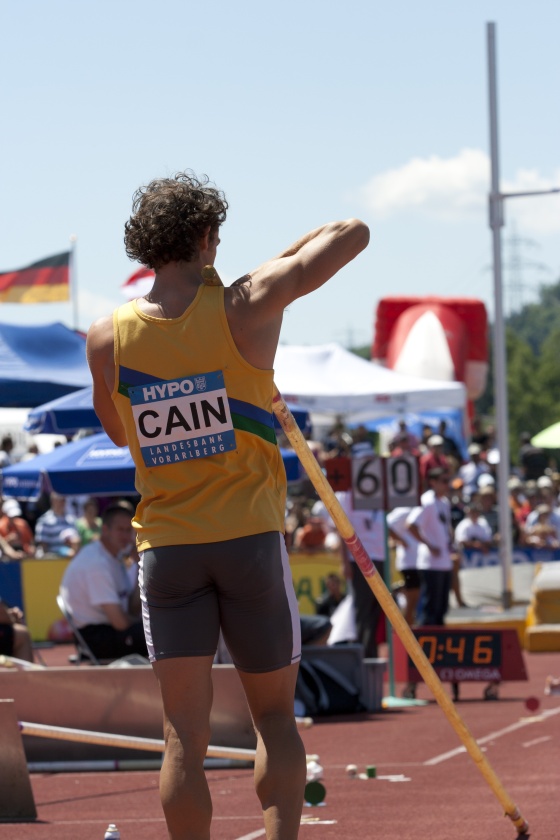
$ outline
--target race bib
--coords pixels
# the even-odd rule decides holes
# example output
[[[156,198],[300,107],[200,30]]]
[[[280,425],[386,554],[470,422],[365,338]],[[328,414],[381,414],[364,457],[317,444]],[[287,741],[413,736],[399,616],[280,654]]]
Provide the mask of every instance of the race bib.
[[[137,435],[145,465],[150,468],[217,455],[236,449],[235,434],[222,370],[209,373],[132,387],[128,390]]]

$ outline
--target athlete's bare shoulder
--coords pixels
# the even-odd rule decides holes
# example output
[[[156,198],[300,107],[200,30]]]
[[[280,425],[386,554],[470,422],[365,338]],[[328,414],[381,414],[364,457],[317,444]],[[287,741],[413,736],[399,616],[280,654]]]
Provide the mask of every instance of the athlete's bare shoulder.
[[[99,352],[109,347],[112,351],[114,339],[113,322],[113,315],[107,315],[100,318],[93,322],[88,331],[86,343],[88,358],[90,352]]]

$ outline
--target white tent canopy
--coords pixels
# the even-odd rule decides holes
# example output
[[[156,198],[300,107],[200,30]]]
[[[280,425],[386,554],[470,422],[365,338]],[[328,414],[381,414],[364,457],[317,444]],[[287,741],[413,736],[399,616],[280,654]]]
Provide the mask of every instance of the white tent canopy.
[[[346,350],[336,343],[314,346],[280,345],[277,350],[274,367],[275,371],[275,382],[284,399],[315,413],[344,415],[349,422],[364,422],[375,418],[439,408],[464,408],[466,403],[466,390],[463,383],[427,379],[401,374],[372,362],[367,361]]]

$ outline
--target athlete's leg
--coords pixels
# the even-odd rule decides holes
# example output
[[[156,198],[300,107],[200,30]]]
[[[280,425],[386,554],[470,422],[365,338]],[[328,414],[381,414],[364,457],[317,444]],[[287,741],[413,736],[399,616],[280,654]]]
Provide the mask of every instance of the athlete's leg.
[[[306,761],[304,747],[295,724],[294,709],[294,696],[298,667],[297,663],[274,671],[263,673],[238,672],[245,690],[257,735],[257,754],[255,764],[255,787],[262,806],[267,840],[295,840],[298,834],[302,810],[306,776]]]
[[[196,656],[167,658],[153,663],[154,671],[159,682],[164,710],[164,721],[165,755],[160,777],[160,796],[167,824],[170,840],[209,840],[212,806],[203,764],[210,738],[210,712],[212,701],[212,683],[211,678],[212,656]]]
[[[410,626],[414,626],[416,624],[417,614],[417,610],[420,594],[420,588],[405,589],[406,608],[404,615],[405,619]]]

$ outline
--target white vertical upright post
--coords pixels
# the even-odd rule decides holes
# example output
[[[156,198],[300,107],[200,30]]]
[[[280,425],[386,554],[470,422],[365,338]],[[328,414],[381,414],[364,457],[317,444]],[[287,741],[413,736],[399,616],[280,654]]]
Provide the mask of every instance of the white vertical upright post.
[[[512,606],[512,581],[511,577],[512,547],[511,515],[510,511],[507,485],[510,465],[508,411],[507,376],[504,318],[503,311],[501,228],[504,224],[503,213],[503,198],[500,191],[497,102],[495,23],[489,22],[487,27],[489,111],[491,166],[491,191],[489,197],[489,225],[492,231],[494,292],[494,339],[493,343],[494,365],[494,393],[496,412],[496,423],[497,441],[500,457],[497,471],[500,544],[499,548],[502,573],[502,602],[505,610]]]

